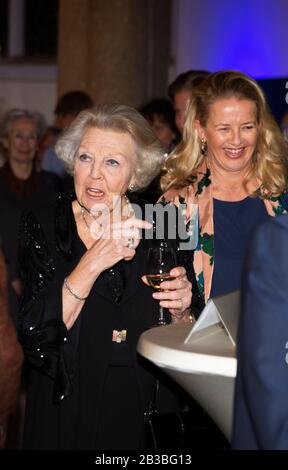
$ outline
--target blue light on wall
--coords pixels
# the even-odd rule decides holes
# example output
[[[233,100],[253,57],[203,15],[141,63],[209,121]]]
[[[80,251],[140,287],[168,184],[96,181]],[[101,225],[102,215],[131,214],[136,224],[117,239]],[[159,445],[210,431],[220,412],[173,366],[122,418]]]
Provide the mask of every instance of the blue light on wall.
[[[229,0],[174,0],[174,7],[176,14],[174,21],[174,35],[176,43],[173,48],[175,52],[176,74],[189,69],[206,69],[212,71],[223,69],[237,69],[249,74],[255,78],[288,77],[288,0],[243,0],[236,2]]]

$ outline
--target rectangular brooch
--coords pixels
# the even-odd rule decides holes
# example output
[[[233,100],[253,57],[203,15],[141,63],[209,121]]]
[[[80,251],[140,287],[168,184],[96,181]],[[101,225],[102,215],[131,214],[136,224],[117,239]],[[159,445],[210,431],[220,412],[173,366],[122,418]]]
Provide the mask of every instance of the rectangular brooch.
[[[112,341],[118,343],[125,342],[126,340],[127,334],[127,330],[113,330],[112,339]]]

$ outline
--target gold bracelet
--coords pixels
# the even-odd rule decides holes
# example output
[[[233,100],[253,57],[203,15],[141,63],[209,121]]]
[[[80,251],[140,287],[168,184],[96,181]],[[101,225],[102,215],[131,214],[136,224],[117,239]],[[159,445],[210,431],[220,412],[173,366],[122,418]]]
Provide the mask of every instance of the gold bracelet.
[[[64,286],[73,297],[80,301],[84,301],[88,298],[86,297],[81,297],[76,293],[72,290],[68,282],[67,277],[64,280]]]
[[[191,312],[188,317],[189,318],[189,322],[192,324],[196,322],[196,318],[195,317]]]

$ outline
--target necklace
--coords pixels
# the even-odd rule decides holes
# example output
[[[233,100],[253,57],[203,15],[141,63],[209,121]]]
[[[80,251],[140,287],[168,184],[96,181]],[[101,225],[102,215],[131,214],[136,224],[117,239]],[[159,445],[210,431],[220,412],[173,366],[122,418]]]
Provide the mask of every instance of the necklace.
[[[85,224],[87,229],[90,230],[90,227],[86,220],[85,215],[85,211],[84,207],[81,207],[81,215],[83,220]]]
[[[103,227],[103,222],[106,226],[107,220],[105,223],[105,214],[103,215],[103,210],[97,212],[94,216],[90,210],[86,208],[77,200],[80,207],[81,217],[82,218],[86,228],[89,231],[93,238],[99,238],[103,233],[104,228]],[[130,217],[135,213],[126,195],[124,195],[122,200],[124,203],[121,208],[121,214],[126,217]],[[88,222],[85,215],[85,212],[88,212],[89,216],[93,218],[93,221],[90,225]],[[111,218],[113,209],[109,209],[110,216]],[[96,220],[100,218],[101,222]]]
[[[90,234],[94,240],[98,240],[102,237],[104,230],[103,225],[101,222],[97,222],[96,218],[98,218],[101,214],[96,217],[97,216],[94,217],[85,207],[81,206],[81,216],[85,224],[86,228],[86,229]],[[87,211],[91,216],[94,220],[90,226],[86,219],[85,215],[85,211]]]
[[[85,212],[87,212],[94,220],[95,221],[101,214],[101,212],[94,216],[93,213],[79,202],[77,198],[77,202],[80,207],[81,216],[84,222],[87,229],[90,230],[91,226],[88,223],[85,216]]]

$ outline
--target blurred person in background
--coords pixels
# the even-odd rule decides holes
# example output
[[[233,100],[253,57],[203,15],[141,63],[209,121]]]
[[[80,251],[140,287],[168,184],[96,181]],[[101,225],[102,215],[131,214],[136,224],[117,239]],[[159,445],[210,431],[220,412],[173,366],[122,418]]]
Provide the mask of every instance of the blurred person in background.
[[[164,98],[162,99],[154,99],[149,102],[140,109],[140,112],[149,123],[163,147],[166,157],[170,153],[180,140],[180,135],[175,124],[175,114],[174,109],[169,100]],[[156,203],[161,194],[160,181],[160,172],[145,190],[139,192],[139,197],[151,203]]]
[[[52,147],[55,145],[60,133],[60,129],[55,126],[48,126],[44,134],[40,140],[39,142],[37,154],[37,169],[41,169],[44,156],[45,155],[48,148]]]
[[[175,114],[174,109],[170,101],[164,98],[160,99],[154,99],[149,102],[142,107],[139,111],[148,121],[162,145],[165,152],[169,153],[175,146],[178,142],[180,138],[178,131],[175,124]]]
[[[0,170],[0,204],[2,219],[1,229],[2,235],[2,245],[8,268],[8,287],[10,311],[14,320],[18,307],[18,300],[21,293],[21,288],[18,273],[17,253],[18,249],[18,226],[21,214],[23,210],[55,201],[59,191],[59,181],[57,175],[44,171],[37,171],[36,164],[36,158],[38,143],[44,133],[43,118],[41,114],[23,109],[11,109],[4,117],[0,126],[0,136],[6,155],[6,162]]]
[[[288,386],[288,293],[287,265],[288,261],[288,217],[286,215],[269,221],[260,227],[254,237],[246,260],[245,271],[242,293],[242,311],[240,316],[237,343],[237,372],[234,401],[234,420],[233,425],[232,448],[236,450],[288,450],[288,404],[287,400]]]
[[[281,122],[281,127],[282,133],[287,144],[288,144],[288,110],[287,110],[282,117]]]
[[[168,94],[171,101],[174,107],[175,113],[175,123],[179,132],[182,136],[184,126],[185,118],[185,114],[189,100],[190,100],[193,89],[201,83],[209,74],[209,72],[201,70],[189,70],[177,76],[175,80],[169,85],[168,90]]]
[[[0,168],[5,164],[6,158],[6,154],[5,149],[4,149],[2,144],[0,140]]]
[[[57,140],[57,132],[59,134],[70,125],[76,116],[83,110],[91,108],[94,104],[93,100],[86,92],[79,90],[70,91],[61,96],[58,101],[54,111],[55,117],[53,128],[53,132],[55,136],[55,141],[46,150],[43,157],[41,168],[56,174],[60,177],[65,179],[67,184],[63,188],[72,187],[71,180],[70,180],[63,164],[58,158],[55,152],[54,145]]]
[[[16,332],[8,312],[7,289],[7,269],[2,251],[0,248],[0,449],[5,447],[6,435],[9,422],[9,418],[13,413],[16,407],[20,383],[21,368],[23,357],[22,350],[18,342]]]

